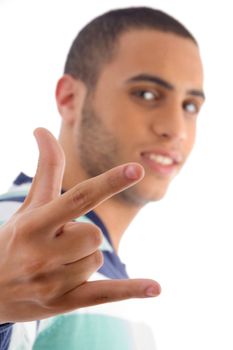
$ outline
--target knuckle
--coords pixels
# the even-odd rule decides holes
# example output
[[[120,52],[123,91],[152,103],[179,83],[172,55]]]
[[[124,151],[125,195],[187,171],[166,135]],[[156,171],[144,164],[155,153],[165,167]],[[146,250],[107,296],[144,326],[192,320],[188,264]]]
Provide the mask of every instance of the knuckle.
[[[57,284],[57,283],[47,281],[42,279],[43,280],[38,280],[35,282],[34,283],[34,297],[39,304],[44,306],[48,305],[55,299],[56,299],[59,294],[59,287]]]
[[[12,234],[15,240],[18,241],[22,239],[25,234],[26,228],[25,222],[19,218],[17,217],[13,218],[15,219],[12,223]]]
[[[22,274],[25,278],[29,279],[33,279],[37,276],[40,275],[43,270],[45,270],[46,266],[47,266],[47,262],[39,258],[37,259],[33,258],[35,259],[30,259],[30,262],[27,258],[26,261],[22,262],[21,267]]]
[[[119,175],[117,178],[115,174],[111,174],[107,179],[107,182],[109,187],[111,191],[113,191],[119,188],[119,183],[120,183],[119,179]]]
[[[114,299],[109,297],[108,295],[100,295],[96,297],[95,300],[95,304],[102,304],[107,303],[113,301],[114,301]]]
[[[18,242],[22,241],[25,242],[32,242],[31,235],[38,231],[38,220],[34,220],[34,218],[32,215],[23,213],[25,214],[18,214],[13,218],[12,225],[12,232],[14,239]]]
[[[126,287],[126,285],[122,291],[121,289],[121,294],[119,294],[119,297],[122,299],[131,299],[133,296],[133,292],[132,288],[128,287],[130,286]]]
[[[89,224],[88,236],[90,243],[91,244],[95,246],[93,247],[97,247],[96,248],[100,246],[102,242],[103,238],[101,230],[97,226],[93,224]]]
[[[90,202],[90,196],[88,192],[84,189],[83,188],[79,188],[75,190],[75,191],[72,195],[71,201],[73,209],[77,209],[77,207],[81,210],[85,210],[86,206],[87,208]]]
[[[38,283],[34,289],[34,298],[36,299],[37,303],[41,305],[45,305],[48,301],[48,291],[49,293],[48,286],[46,285],[42,285]]]
[[[93,255],[93,256],[95,267],[99,267],[98,268],[103,265],[103,255],[101,251],[99,250],[97,250]]]

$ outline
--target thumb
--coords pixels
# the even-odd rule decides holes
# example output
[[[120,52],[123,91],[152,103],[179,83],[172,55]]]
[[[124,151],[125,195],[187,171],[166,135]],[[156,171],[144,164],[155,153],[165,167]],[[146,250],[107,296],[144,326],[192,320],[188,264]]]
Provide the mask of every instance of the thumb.
[[[65,159],[63,151],[57,140],[55,138],[47,129],[43,128],[37,128],[34,132],[35,137],[38,145],[39,151],[39,157],[37,169],[32,185],[31,189],[24,204],[24,207],[28,205],[38,206],[46,203],[50,201],[60,194],[61,190],[63,174],[64,174]]]

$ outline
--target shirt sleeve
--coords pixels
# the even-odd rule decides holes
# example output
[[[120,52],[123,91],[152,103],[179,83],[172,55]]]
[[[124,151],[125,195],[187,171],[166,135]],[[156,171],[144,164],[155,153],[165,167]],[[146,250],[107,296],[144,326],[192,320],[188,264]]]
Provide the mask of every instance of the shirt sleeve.
[[[0,324],[0,350],[7,350],[9,346],[10,341],[12,332],[12,325],[14,324],[8,323],[4,324]]]

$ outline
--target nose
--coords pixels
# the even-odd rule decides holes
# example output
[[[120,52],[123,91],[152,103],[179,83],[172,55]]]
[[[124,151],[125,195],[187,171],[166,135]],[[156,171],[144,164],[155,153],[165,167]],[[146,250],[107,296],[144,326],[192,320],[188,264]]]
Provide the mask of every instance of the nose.
[[[184,142],[187,138],[187,133],[188,129],[187,126],[187,122],[184,111],[181,104],[175,103],[171,103],[163,108],[158,113],[158,109],[155,113],[152,123],[152,127],[153,131],[159,138],[176,141],[177,142]]]

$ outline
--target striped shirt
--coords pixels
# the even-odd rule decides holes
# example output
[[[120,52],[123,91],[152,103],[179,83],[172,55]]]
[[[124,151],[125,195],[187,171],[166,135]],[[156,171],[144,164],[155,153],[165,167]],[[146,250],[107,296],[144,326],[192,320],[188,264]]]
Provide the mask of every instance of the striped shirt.
[[[0,325],[0,350],[7,350],[9,345],[10,340],[12,331],[12,324],[8,323],[6,324],[4,324]]]

